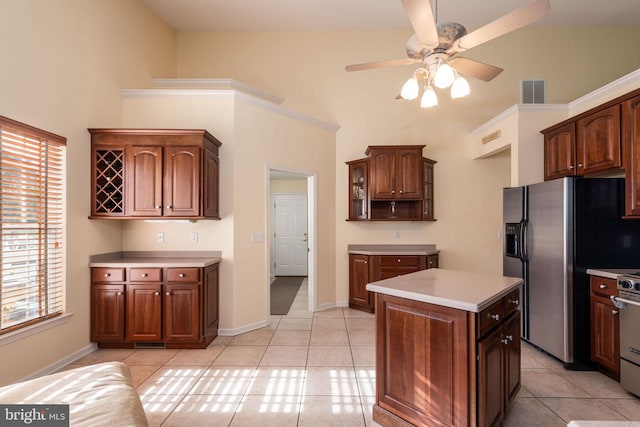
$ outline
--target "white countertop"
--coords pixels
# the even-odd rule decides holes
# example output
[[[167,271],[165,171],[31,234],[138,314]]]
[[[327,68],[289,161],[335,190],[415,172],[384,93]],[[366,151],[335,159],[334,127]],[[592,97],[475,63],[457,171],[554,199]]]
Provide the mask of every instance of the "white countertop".
[[[399,256],[404,255],[431,255],[439,253],[435,244],[348,244],[348,253],[352,254],[367,255],[395,255]]]
[[[138,251],[134,252],[120,252],[92,255],[89,260],[89,267],[113,267],[128,268],[135,267],[139,268],[156,267],[195,267],[200,268],[219,263],[221,262],[221,251],[147,251],[149,252]]]
[[[586,269],[587,274],[592,275],[613,279],[617,279],[618,275],[630,274],[640,272],[640,268],[634,269],[610,269],[605,268],[601,269]]]
[[[433,304],[474,312],[479,312],[510,292],[524,282],[519,278],[433,268],[367,284],[366,289],[370,291]]]

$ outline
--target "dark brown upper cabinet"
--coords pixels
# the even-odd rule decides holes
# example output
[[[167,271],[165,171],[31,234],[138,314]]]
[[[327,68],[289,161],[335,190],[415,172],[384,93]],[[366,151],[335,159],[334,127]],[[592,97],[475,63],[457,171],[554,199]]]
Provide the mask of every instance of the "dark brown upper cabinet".
[[[348,162],[349,170],[349,220],[411,221],[434,220],[433,177],[433,166],[436,162],[421,156],[424,145],[408,145],[388,146],[369,146],[365,153],[368,157]]]
[[[159,218],[186,219],[219,219],[219,165],[218,150],[221,143],[206,130],[126,129],[90,129],[92,146],[92,187],[91,218],[108,219],[150,219]]]

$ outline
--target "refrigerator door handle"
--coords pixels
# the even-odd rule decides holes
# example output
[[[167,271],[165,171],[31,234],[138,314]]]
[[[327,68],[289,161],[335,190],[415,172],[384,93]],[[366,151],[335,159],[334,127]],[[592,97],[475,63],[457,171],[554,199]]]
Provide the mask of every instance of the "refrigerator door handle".
[[[527,251],[527,221],[523,220],[520,223],[520,243],[519,241],[520,247],[520,257],[523,261],[527,261],[528,256]]]

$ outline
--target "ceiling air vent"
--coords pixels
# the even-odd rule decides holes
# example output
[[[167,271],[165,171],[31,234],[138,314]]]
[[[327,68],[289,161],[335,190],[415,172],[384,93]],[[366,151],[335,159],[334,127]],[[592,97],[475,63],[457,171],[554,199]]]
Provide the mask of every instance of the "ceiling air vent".
[[[521,104],[542,104],[546,103],[546,80],[521,80]]]

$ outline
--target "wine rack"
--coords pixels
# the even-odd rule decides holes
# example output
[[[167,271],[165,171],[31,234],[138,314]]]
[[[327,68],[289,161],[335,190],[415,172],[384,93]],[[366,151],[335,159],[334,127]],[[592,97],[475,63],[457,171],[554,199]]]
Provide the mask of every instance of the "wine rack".
[[[124,215],[124,190],[123,186],[124,180],[124,150],[120,149],[97,149],[95,152],[95,214]]]

